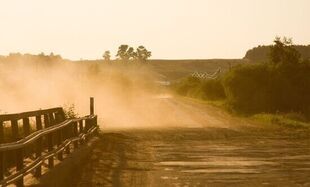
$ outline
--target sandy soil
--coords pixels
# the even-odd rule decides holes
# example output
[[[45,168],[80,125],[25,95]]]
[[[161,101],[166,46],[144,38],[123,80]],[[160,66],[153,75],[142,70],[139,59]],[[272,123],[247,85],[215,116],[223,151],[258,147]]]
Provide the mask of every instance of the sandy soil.
[[[247,121],[231,117],[223,112],[212,107],[187,100],[166,97],[161,99],[161,104],[171,109],[169,114],[170,122],[176,124],[165,128],[126,130],[103,131],[100,136],[100,141],[94,150],[80,177],[76,181],[76,186],[228,186],[310,186],[310,134],[308,130],[302,129],[290,129],[278,127],[254,124]]]

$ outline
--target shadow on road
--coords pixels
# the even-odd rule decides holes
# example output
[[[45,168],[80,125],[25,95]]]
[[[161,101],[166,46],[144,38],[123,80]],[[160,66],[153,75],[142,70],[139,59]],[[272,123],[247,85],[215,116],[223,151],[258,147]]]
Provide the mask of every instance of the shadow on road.
[[[309,179],[310,175],[310,143],[308,136],[296,138],[293,134],[277,134],[262,136],[261,134],[240,132],[222,128],[194,129],[185,129],[120,131],[116,133],[110,133],[102,134],[98,145],[93,151],[92,155],[89,160],[82,173],[82,177],[78,181],[78,186],[207,186],[225,186],[229,185],[242,186],[287,186],[310,185]]]

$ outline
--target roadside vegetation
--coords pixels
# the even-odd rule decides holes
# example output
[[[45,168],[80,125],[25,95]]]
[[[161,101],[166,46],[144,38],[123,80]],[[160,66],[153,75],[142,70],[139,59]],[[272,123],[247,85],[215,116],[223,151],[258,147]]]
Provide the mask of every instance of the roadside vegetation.
[[[269,60],[269,58],[270,50],[272,46],[268,45],[269,46],[258,46],[251,49],[246,52],[246,54],[243,59],[246,60],[248,60],[255,63],[265,62]],[[310,45],[293,45],[292,47],[298,51],[301,55],[301,58],[304,59],[310,59]]]
[[[200,99],[213,101],[216,100],[221,100],[226,98],[224,88],[221,82],[221,79],[213,79],[207,80],[201,79],[194,77],[186,77],[180,81],[176,84],[172,85],[177,93],[183,96],[187,96]]]
[[[292,40],[285,38],[276,38],[273,45],[270,47],[269,60],[263,63],[257,64],[244,64],[235,66],[221,76],[216,79],[200,79],[193,77],[187,77],[174,84],[173,88],[178,94],[199,99],[215,101],[223,101],[225,108],[234,113],[245,116],[256,116],[253,118],[280,124],[298,124],[292,121],[298,121],[302,124],[310,121],[310,61],[302,58],[299,52],[293,47]]]

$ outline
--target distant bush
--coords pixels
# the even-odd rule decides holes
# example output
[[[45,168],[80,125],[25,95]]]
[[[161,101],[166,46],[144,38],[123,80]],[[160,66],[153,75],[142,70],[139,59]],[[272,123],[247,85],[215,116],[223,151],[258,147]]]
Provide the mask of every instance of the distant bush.
[[[271,112],[271,113],[282,112],[286,113],[295,112],[305,114],[309,119],[310,115],[310,62],[304,62],[302,63],[276,66],[268,64],[248,65],[235,67],[223,78],[223,83],[227,97],[227,103],[235,110],[244,113],[250,113]]]
[[[180,95],[203,99],[206,100],[214,100],[223,99],[225,98],[225,94],[223,86],[220,79],[210,79],[206,80],[200,79],[193,77],[187,77],[174,85],[176,92],[180,94]]]
[[[270,85],[270,77],[271,73],[269,67],[263,64],[257,65],[249,65],[239,66],[234,68],[228,73],[224,76],[223,81],[224,86],[228,104],[234,109],[239,111],[252,113],[259,112],[263,111],[270,112],[269,105],[272,99],[269,95],[267,95],[271,93],[269,83]]]
[[[272,46],[257,46],[259,47],[255,47],[247,51],[245,56],[244,59],[246,59],[250,60],[254,62],[267,62],[269,59],[270,50]],[[300,45],[294,45],[293,47],[300,53],[302,58],[306,60],[306,59],[310,59],[310,45],[306,46]]]
[[[310,120],[310,60],[303,59],[291,40],[284,37],[283,39],[279,38],[274,39],[275,44],[269,47],[269,61],[265,63],[253,64],[244,64],[235,66],[229,71],[224,74],[220,79],[210,80],[202,80],[197,78],[191,77],[184,79],[175,85],[175,89],[179,94],[202,99],[211,100],[225,99],[225,106],[231,110],[242,114],[246,114],[250,115],[254,114],[265,113],[284,114],[288,119],[293,119],[301,121],[305,121]]]
[[[202,95],[201,97],[205,99],[216,100],[220,99],[224,99],[226,97],[225,95],[224,88],[222,84],[220,79],[209,79],[211,80],[202,81],[202,84],[200,88],[201,90]]]
[[[174,84],[173,85],[174,88],[177,93],[184,96],[187,96],[189,93],[190,92],[197,88],[200,84],[200,80],[198,78],[192,77],[187,77]]]

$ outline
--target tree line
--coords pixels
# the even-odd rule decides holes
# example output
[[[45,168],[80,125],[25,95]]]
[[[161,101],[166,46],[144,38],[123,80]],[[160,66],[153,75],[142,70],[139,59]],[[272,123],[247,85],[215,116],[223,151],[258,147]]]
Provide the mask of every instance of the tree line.
[[[247,59],[253,62],[265,62],[269,60],[270,60],[270,50],[271,50],[273,46],[269,45],[267,46],[261,46],[255,47],[247,51],[245,56],[244,59]],[[293,45],[293,43],[290,44],[292,44],[291,47],[295,49],[300,54],[302,59],[310,59],[310,45]],[[286,39],[283,39],[287,41],[291,39],[285,38]]]
[[[130,45],[120,45],[116,54],[116,60],[119,60],[126,63],[131,62],[139,62],[144,63],[150,58],[152,53],[143,46],[142,45],[138,47],[135,50],[134,48],[129,46]],[[105,51],[103,55],[103,58],[105,62],[111,62],[111,52],[109,51]]]
[[[179,94],[210,100],[221,100],[225,101],[225,105],[232,111],[244,114],[271,113],[296,113],[302,115],[310,121],[310,60],[302,58],[302,56],[293,44],[291,39],[277,37],[274,41],[273,45],[269,47],[269,51],[268,60],[263,63],[248,63],[235,66],[216,80],[201,80],[191,77],[186,78],[175,85],[175,89]]]
[[[53,62],[57,62],[68,61],[64,59],[59,55],[52,52],[49,54],[44,54],[42,51],[40,54],[36,55],[25,53],[27,54],[15,53],[10,53],[9,55],[5,56],[0,56],[0,62],[12,62],[10,63],[19,62],[23,62],[28,63],[28,62],[45,64],[49,64]]]

